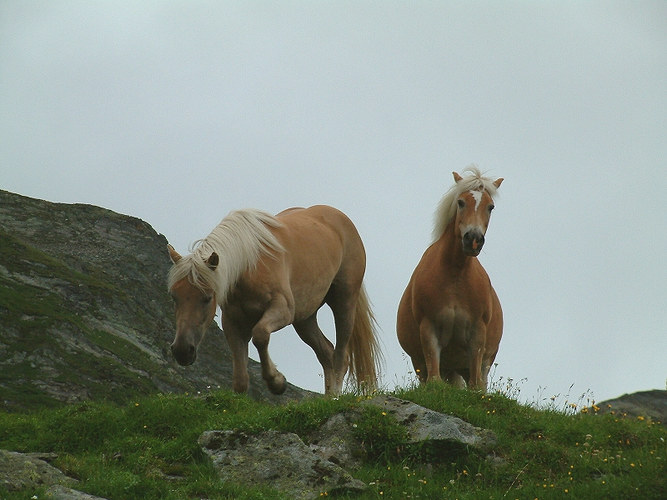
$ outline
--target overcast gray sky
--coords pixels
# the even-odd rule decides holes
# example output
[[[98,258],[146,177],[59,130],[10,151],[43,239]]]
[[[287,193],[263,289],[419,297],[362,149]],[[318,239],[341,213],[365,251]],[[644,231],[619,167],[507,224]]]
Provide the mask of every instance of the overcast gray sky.
[[[435,206],[453,181],[451,172],[475,163],[492,177],[505,177],[480,259],[498,292],[506,318],[494,379],[512,377],[521,388],[520,400],[533,401],[569,393],[571,401],[586,393],[598,401],[624,393],[665,387],[667,375],[667,215],[667,2],[494,2],[351,2],[52,1],[0,0],[0,188],[49,201],[93,204],[144,219],[183,253],[234,208],[256,207],[275,212],[294,205],[331,204],[346,212],[359,228],[368,253],[366,284],[379,322],[386,361],[382,383],[388,388],[413,382],[412,367],[396,341],[395,318],[399,297],[430,239]],[[290,327],[272,337],[271,354],[291,383],[322,392],[321,366]],[[330,314],[322,312],[324,327],[331,336]]]

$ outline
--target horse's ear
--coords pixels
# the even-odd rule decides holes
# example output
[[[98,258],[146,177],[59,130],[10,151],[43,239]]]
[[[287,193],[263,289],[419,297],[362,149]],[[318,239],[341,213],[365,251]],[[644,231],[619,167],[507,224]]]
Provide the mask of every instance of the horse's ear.
[[[207,264],[208,268],[214,271],[217,267],[219,263],[219,258],[217,253],[213,252],[206,261],[206,266]]]
[[[456,172],[452,172],[455,182],[457,183],[462,180],[462,177]]]
[[[494,186],[497,188],[499,188],[504,179],[502,178],[498,178],[497,180],[493,182]]]
[[[172,246],[168,244],[167,246],[169,254],[171,260],[174,264],[178,262],[181,258],[181,256]]]

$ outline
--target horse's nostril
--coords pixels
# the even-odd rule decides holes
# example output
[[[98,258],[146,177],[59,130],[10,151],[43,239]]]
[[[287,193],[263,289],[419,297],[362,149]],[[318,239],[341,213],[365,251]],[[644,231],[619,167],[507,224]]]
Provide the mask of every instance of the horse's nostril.
[[[480,232],[474,231],[470,231],[466,233],[465,233],[463,237],[464,241],[467,243],[471,243],[475,241],[480,245],[484,244],[485,239],[484,235]]]

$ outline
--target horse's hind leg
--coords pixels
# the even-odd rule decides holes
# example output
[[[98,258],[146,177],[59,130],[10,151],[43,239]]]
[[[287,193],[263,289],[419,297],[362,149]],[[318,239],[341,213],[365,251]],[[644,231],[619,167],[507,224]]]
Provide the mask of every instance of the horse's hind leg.
[[[332,310],[334,318],[336,333],[336,340],[333,355],[333,380],[331,394],[335,395],[342,394],[343,382],[349,366],[349,362],[348,343],[353,330],[356,311],[356,306],[358,294],[340,294],[340,289],[339,294],[336,299],[330,299],[328,302]]]
[[[293,325],[297,333],[303,341],[313,349],[323,369],[325,386],[325,394],[330,394],[333,389],[334,380],[333,361],[333,356],[334,348],[331,342],[325,336],[322,332],[317,323],[316,313],[305,320],[294,324]]]
[[[268,350],[270,334],[282,328],[290,323],[292,315],[288,306],[287,301],[284,296],[281,295],[272,301],[269,307],[264,313],[261,318],[252,330],[252,341],[257,349],[260,359],[262,372],[262,376],[271,392],[275,394],[282,394],[286,388],[286,380],[283,374],[279,372],[270,357]]]

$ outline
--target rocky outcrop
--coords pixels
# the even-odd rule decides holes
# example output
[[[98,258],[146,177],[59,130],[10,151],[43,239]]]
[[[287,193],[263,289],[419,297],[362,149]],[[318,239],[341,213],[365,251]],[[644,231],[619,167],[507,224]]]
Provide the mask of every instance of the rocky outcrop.
[[[173,336],[173,308],[166,289],[166,277],[171,264],[166,251],[167,239],[156,232],[144,221],[90,205],[49,203],[0,190],[0,408],[7,410],[28,409],[93,399],[102,399],[123,403],[139,396],[160,392],[203,392],[209,387],[231,387],[231,357],[221,330],[213,323],[200,347],[197,363],[189,367],[180,367],[173,360],[168,348]],[[300,398],[309,393],[290,385],[284,396],[274,396],[266,389],[258,363],[251,362],[249,396],[266,401],[281,402]]]
[[[240,484],[266,485],[280,491],[295,499],[310,499],[319,498],[323,493],[332,494],[355,491],[363,491],[366,487],[365,483],[353,478],[351,474],[338,465],[315,454],[296,434],[267,431],[254,435],[236,431],[207,431],[200,438],[199,442],[203,449],[210,457],[222,480]]]
[[[62,471],[52,466],[47,462],[57,457],[51,454],[21,453],[0,450],[0,484],[7,492],[21,492],[32,491],[38,488],[46,488],[46,498],[53,500],[104,500],[74,489],[78,481],[65,475]]]
[[[662,425],[667,426],[667,390],[650,390],[629,394],[625,394],[617,398],[601,402],[596,404],[599,409],[599,413],[609,413],[613,412],[618,415],[626,414],[634,417],[642,417],[649,418],[656,422],[660,422]]]
[[[476,448],[481,450],[488,449],[496,443],[496,438],[493,432],[476,427],[456,417],[431,410],[420,406],[414,403],[391,396],[381,395],[365,402],[382,408],[400,423],[405,426],[409,437],[407,444],[422,444],[427,443],[431,446],[440,447],[456,447],[460,446]]]
[[[27,489],[32,489],[47,485],[53,485],[72,486],[76,484],[76,480],[68,477],[59,470],[51,466],[43,458],[50,458],[39,454],[25,454],[8,451],[0,450],[0,483],[7,491],[19,491]]]
[[[345,492],[363,491],[367,486],[352,476],[364,454],[364,444],[356,438],[353,429],[360,417],[361,408],[332,416],[323,426],[304,441],[295,434],[268,431],[253,435],[238,431],[214,430],[204,432],[198,441],[203,450],[208,454],[223,480],[241,484],[261,484],[278,490],[295,499],[313,499]],[[425,449],[443,451],[447,457],[465,456],[472,448],[487,453],[496,441],[493,432],[475,427],[455,417],[439,413],[410,402],[386,395],[374,397],[362,404],[380,407],[389,418],[393,418],[406,429],[408,438],[404,445]]]

